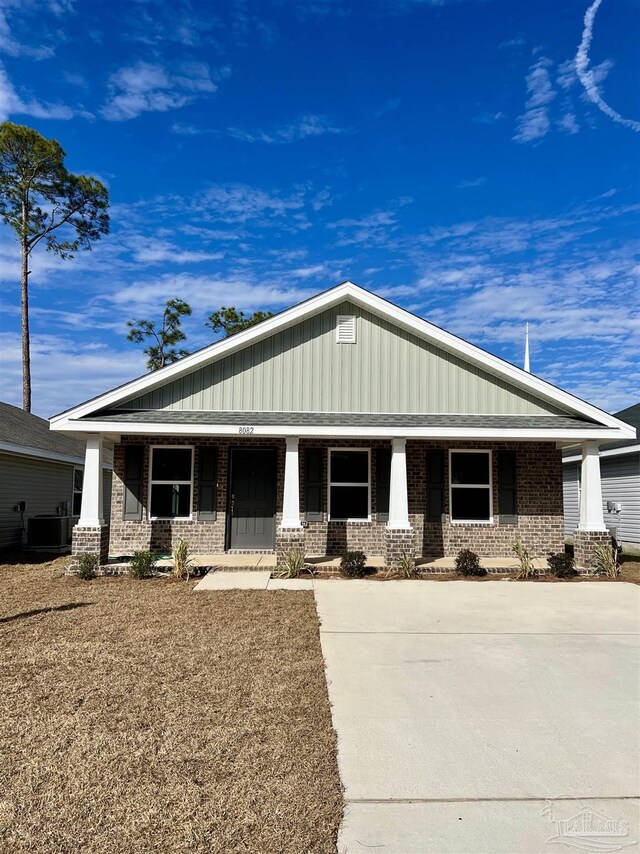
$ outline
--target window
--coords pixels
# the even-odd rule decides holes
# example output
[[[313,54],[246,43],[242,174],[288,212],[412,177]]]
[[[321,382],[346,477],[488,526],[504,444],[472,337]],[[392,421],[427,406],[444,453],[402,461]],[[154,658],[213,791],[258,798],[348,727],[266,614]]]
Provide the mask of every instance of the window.
[[[193,448],[180,446],[182,447],[151,447],[150,505],[150,518],[157,519],[190,518],[192,505]]]
[[[473,522],[489,524],[492,520],[491,451],[450,451],[450,516],[453,523]]]
[[[368,520],[370,516],[370,450],[332,449],[330,453],[329,474],[329,519],[334,520],[348,521],[353,520]]]
[[[72,516],[80,516],[81,510],[83,483],[83,469],[79,468],[73,468],[73,482],[72,505]]]

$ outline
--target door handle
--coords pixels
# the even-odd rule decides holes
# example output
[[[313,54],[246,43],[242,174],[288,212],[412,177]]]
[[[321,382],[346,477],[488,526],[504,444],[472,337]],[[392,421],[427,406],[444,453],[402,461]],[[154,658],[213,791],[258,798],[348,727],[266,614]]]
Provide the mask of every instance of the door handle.
[[[231,496],[230,509],[230,513],[232,517],[234,515],[235,501],[235,497],[233,493]]]

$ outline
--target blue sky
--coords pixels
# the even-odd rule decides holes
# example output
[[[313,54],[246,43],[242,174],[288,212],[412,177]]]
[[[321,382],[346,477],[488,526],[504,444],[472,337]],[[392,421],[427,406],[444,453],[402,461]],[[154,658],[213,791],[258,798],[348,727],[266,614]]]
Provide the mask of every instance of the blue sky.
[[[640,399],[640,368],[638,143],[640,139],[639,61],[636,40],[640,19],[639,0],[351,0],[219,0],[215,4],[185,0],[0,0],[0,117],[31,126],[64,145],[69,169],[97,176],[110,186],[112,234],[70,262],[40,253],[31,262],[34,411],[46,417],[144,372],[144,355],[125,339],[127,319],[157,318],[167,298],[183,297],[195,311],[186,324],[189,348],[201,347],[212,339],[204,319],[220,305],[278,310],[348,278],[517,364],[522,364],[524,323],[530,322],[532,370],[537,374],[613,412]],[[0,225],[1,399],[20,404],[19,294],[16,246],[9,228]]]

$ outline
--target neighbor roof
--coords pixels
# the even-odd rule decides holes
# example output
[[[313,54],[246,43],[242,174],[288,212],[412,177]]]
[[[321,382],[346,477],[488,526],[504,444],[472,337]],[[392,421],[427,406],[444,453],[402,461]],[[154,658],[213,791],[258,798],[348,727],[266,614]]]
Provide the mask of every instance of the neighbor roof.
[[[627,423],[636,428],[640,435],[640,402],[615,413],[615,417]],[[638,437],[631,439],[626,441],[607,443],[601,444],[601,450],[611,450],[633,446],[638,443]]]
[[[53,455],[63,456],[80,462],[84,460],[85,449],[84,442],[75,439],[50,430],[48,421],[33,414],[4,402],[0,402],[0,448],[17,452],[21,449],[31,449],[49,452]]]

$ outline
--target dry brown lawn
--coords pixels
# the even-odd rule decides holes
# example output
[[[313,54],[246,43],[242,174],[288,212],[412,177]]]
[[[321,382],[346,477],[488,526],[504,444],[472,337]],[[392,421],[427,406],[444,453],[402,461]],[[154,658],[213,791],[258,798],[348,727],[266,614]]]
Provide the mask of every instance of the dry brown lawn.
[[[98,579],[88,582],[62,575],[66,559],[34,565],[0,565],[0,851],[46,854],[127,854],[131,852],[334,852],[342,801],[316,613],[311,592],[236,591],[193,594],[193,583],[164,580]]]

